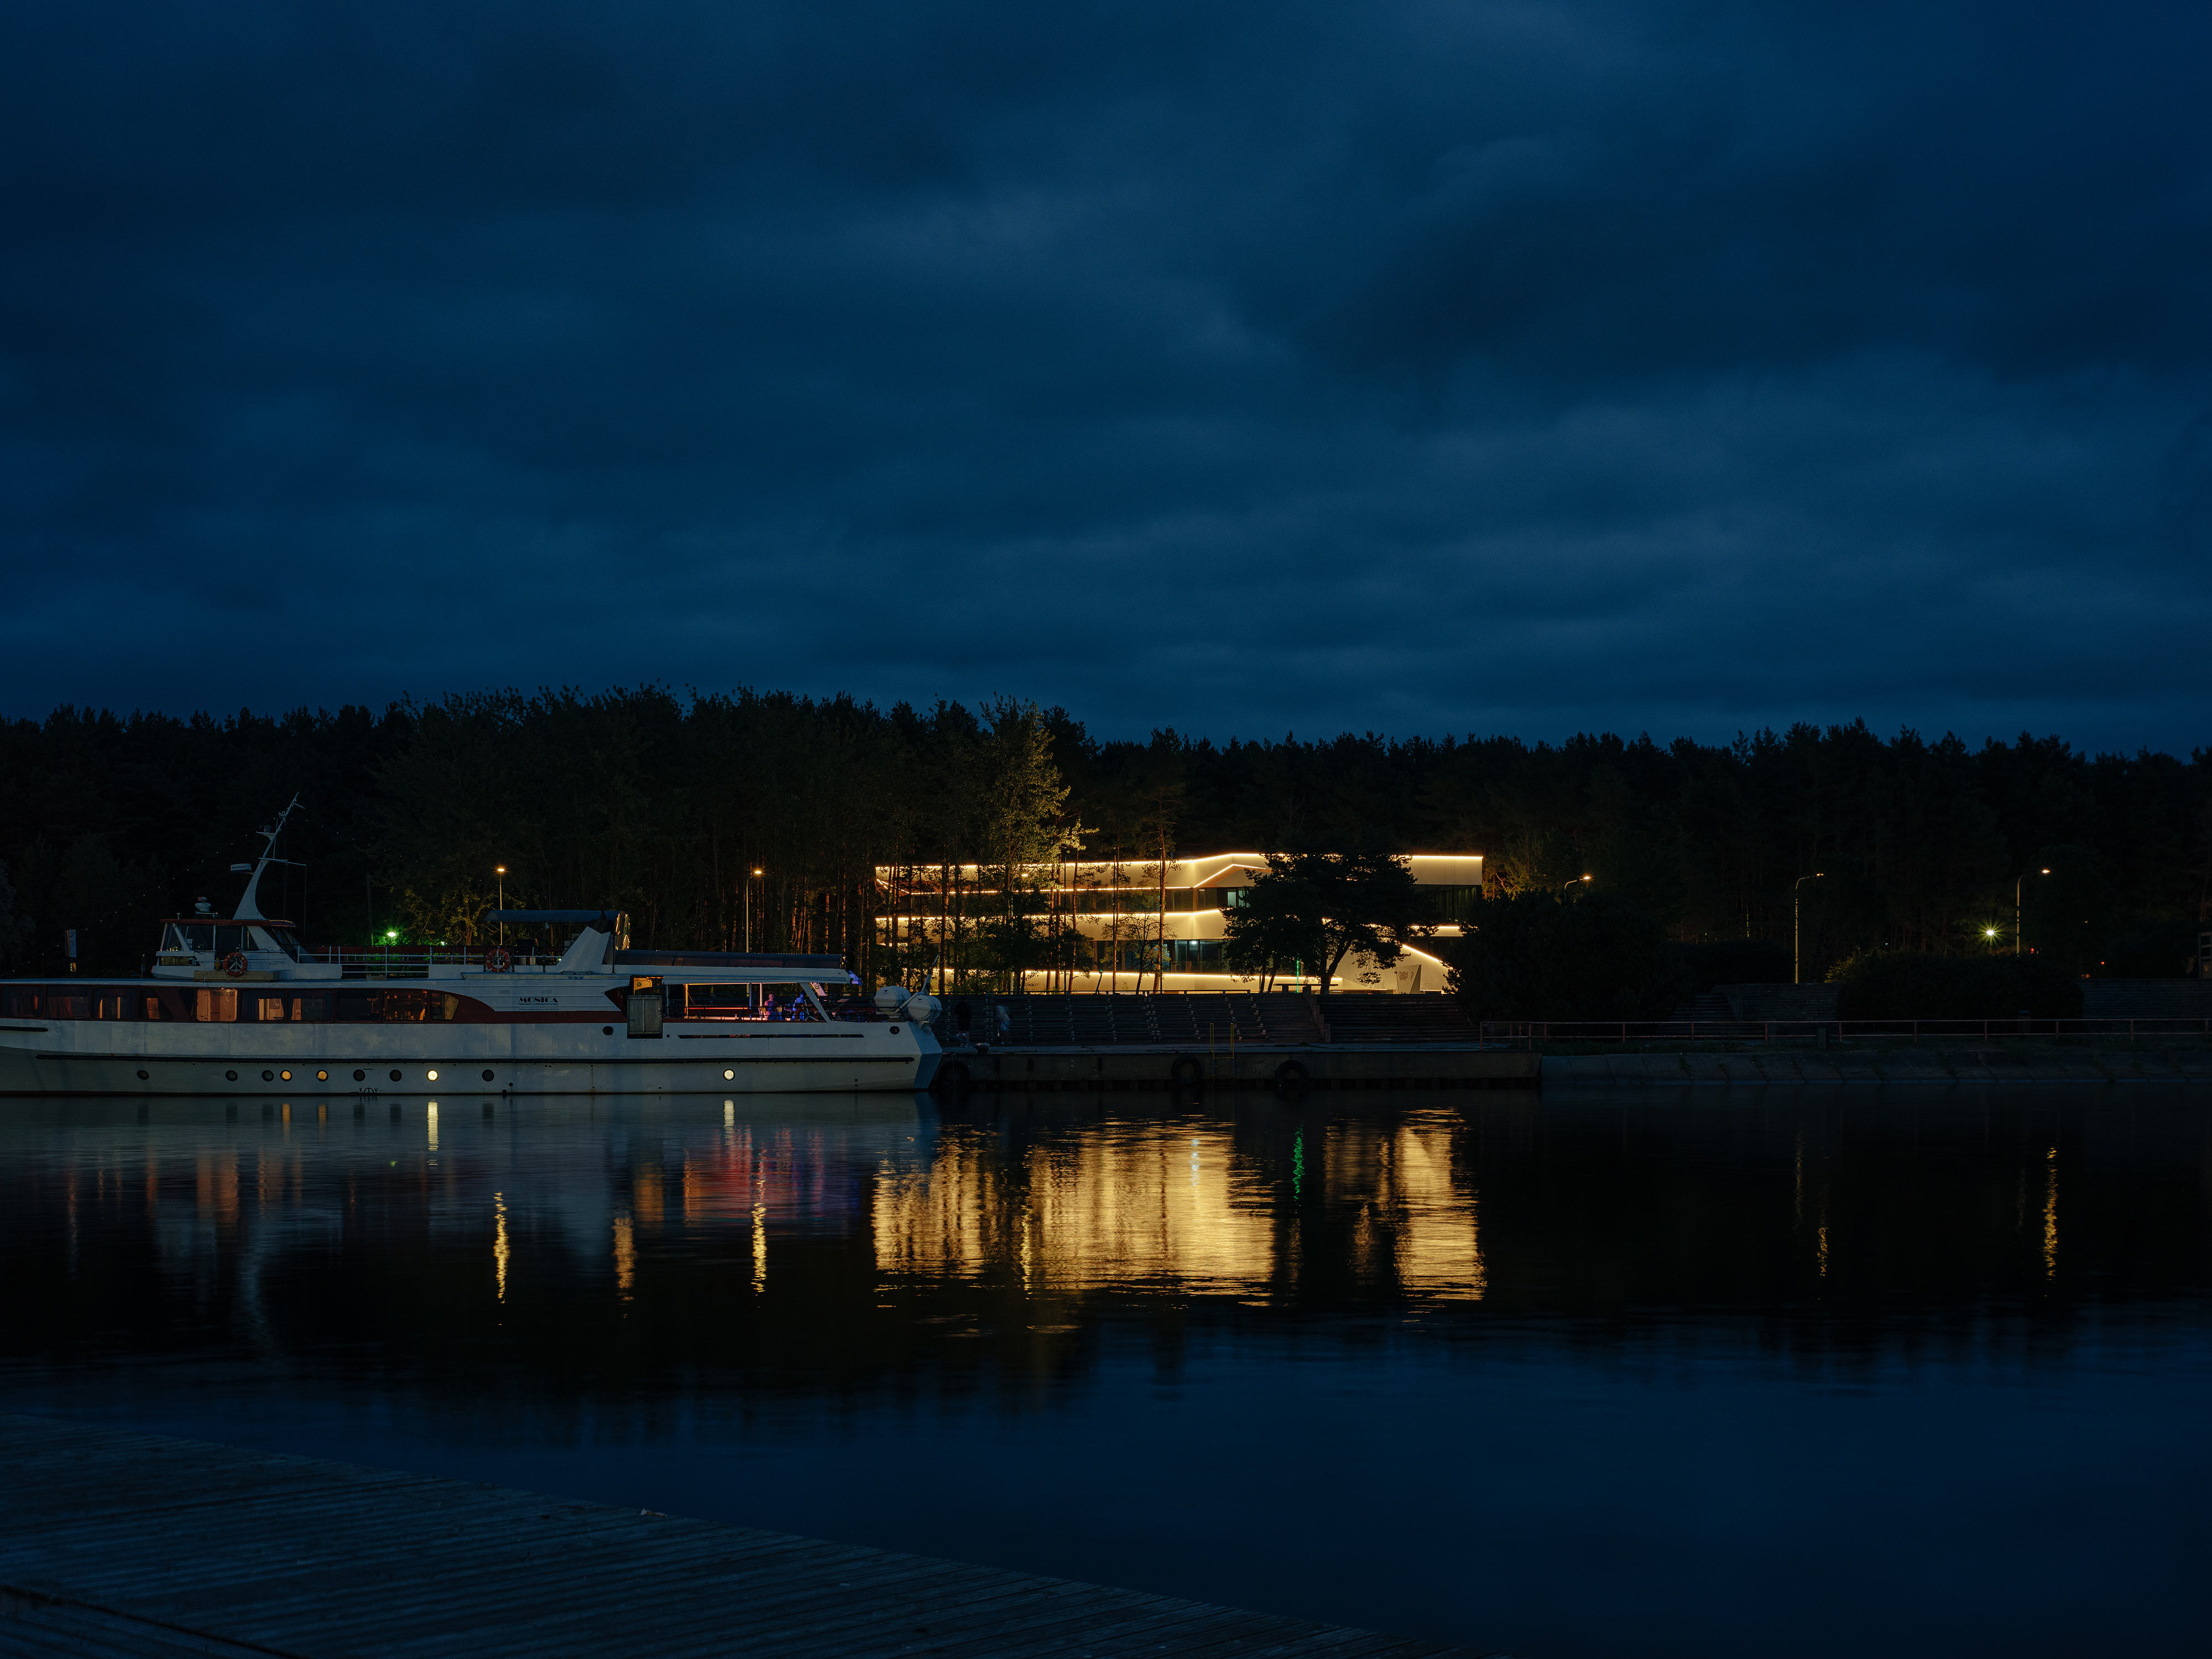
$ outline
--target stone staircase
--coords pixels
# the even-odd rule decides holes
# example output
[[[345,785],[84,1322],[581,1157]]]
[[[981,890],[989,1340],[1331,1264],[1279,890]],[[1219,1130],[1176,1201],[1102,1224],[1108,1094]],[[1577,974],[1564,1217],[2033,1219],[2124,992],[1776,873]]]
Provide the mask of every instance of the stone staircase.
[[[1138,1044],[1311,1043],[1323,1039],[1310,999],[1298,994],[1231,991],[1162,994],[969,994],[973,1036],[980,1044],[999,1044],[997,1009],[1004,1005],[1012,1022],[1008,1047],[1099,1047]],[[931,1028],[947,1047],[957,1041],[952,1004],[962,999],[950,998]],[[1424,1040],[1377,1036],[1361,1040]],[[1375,1000],[1431,1000],[1390,998]]]
[[[1318,1000],[1331,1042],[1473,1042],[1479,1033],[1456,998],[1445,994],[1334,994]]]

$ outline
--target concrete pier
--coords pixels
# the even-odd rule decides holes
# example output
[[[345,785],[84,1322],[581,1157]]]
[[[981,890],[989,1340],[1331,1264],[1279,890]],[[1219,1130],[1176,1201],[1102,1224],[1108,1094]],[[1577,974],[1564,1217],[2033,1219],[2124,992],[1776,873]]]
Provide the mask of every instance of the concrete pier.
[[[2147,1083],[2212,1083],[2212,1049],[2160,1045],[2059,1048],[2027,1043],[1983,1045],[1962,1043],[1919,1048],[1844,1044],[1820,1048],[1764,1045],[1735,1051],[1620,1051],[1540,1055],[1542,1087],[1753,1086],[1854,1084],[2063,1083],[2100,1085]]]
[[[1236,1045],[1223,1042],[1211,1047],[1186,1044],[1012,1048],[981,1053],[954,1050],[939,1069],[939,1088],[986,1091],[1270,1090],[1295,1093],[1310,1090],[1340,1090],[1532,1088],[1538,1085],[1541,1060],[1535,1054],[1472,1044]]]
[[[217,1659],[523,1659],[525,1656],[762,1656],[763,1659],[848,1659],[902,1654],[1316,1659],[1441,1659],[1462,1650],[1179,1600],[481,1486],[29,1417],[0,1418],[0,1655]]]

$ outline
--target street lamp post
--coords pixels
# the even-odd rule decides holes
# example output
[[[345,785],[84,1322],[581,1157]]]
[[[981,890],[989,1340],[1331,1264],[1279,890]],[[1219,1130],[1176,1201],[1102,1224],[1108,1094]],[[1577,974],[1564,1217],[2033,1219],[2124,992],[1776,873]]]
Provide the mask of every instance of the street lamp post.
[[[1559,890],[1562,894],[1569,892],[1577,885],[1592,883],[1594,879],[1593,876],[1587,873],[1565,884]]]
[[[2015,881],[2015,927],[2014,932],[2015,956],[2021,954],[2022,938],[2021,925],[2022,913],[2021,893],[2026,871]],[[2040,870],[2037,872],[2046,877],[2052,872],[2046,867]]]
[[[1793,884],[1793,983],[1802,983],[1802,939],[1801,894],[1799,890],[1806,881],[1824,878],[1824,872],[1817,872],[1798,878]]]
[[[503,879],[507,866],[495,866],[498,886],[498,908],[504,912]],[[504,915],[498,923],[498,944],[503,950],[504,943]]]
[[[744,949],[749,953],[752,948],[752,941],[750,911],[750,902],[753,883],[764,873],[761,867],[754,867],[745,885],[744,893]]]

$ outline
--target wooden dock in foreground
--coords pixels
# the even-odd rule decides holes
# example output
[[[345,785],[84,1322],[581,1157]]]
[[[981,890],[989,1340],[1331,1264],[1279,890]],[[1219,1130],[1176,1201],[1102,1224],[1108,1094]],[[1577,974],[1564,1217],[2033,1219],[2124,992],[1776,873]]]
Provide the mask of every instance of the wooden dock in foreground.
[[[1465,1651],[1133,1592],[437,1479],[23,1416],[0,1416],[0,1655],[144,1656],[146,1659],[358,1659],[566,1655],[850,1656],[911,1654],[1318,1659],[1412,1659]]]

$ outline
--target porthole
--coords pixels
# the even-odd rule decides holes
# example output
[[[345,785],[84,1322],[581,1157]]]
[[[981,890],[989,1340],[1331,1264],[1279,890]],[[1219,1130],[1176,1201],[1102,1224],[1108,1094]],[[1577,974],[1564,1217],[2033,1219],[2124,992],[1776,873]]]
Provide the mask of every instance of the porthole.
[[[735,1073],[733,1068],[726,1068],[723,1073],[725,1080],[733,1080]]]
[[[899,1027],[895,1024],[889,1027],[890,1035],[896,1036],[899,1034]]]
[[[353,1079],[357,1082],[364,1081],[366,1077],[366,1070],[357,1069],[353,1072]]]
[[[426,1075],[428,1080],[434,1082],[438,1080],[439,1073],[435,1069],[427,1071]]]
[[[613,1028],[610,1025],[602,1027],[603,1035],[611,1036],[613,1034]]]
[[[238,1073],[234,1070],[229,1070],[225,1073],[227,1081],[234,1082],[238,1080]]]
[[[137,1075],[139,1080],[148,1080],[150,1073],[146,1070],[141,1069],[137,1071]]]
[[[392,1069],[389,1074],[390,1079],[395,1083],[402,1080],[402,1073],[398,1069]]]
[[[279,1072],[280,1079],[288,1082],[293,1080],[293,1073],[288,1069]]]
[[[483,1080],[489,1082],[495,1080],[495,1073],[493,1070],[486,1069],[482,1073]]]
[[[275,1073],[273,1070],[264,1069],[262,1074],[263,1081],[267,1082],[275,1081]]]
[[[327,1070],[319,1070],[316,1074],[317,1081],[326,1081],[330,1079]]]

